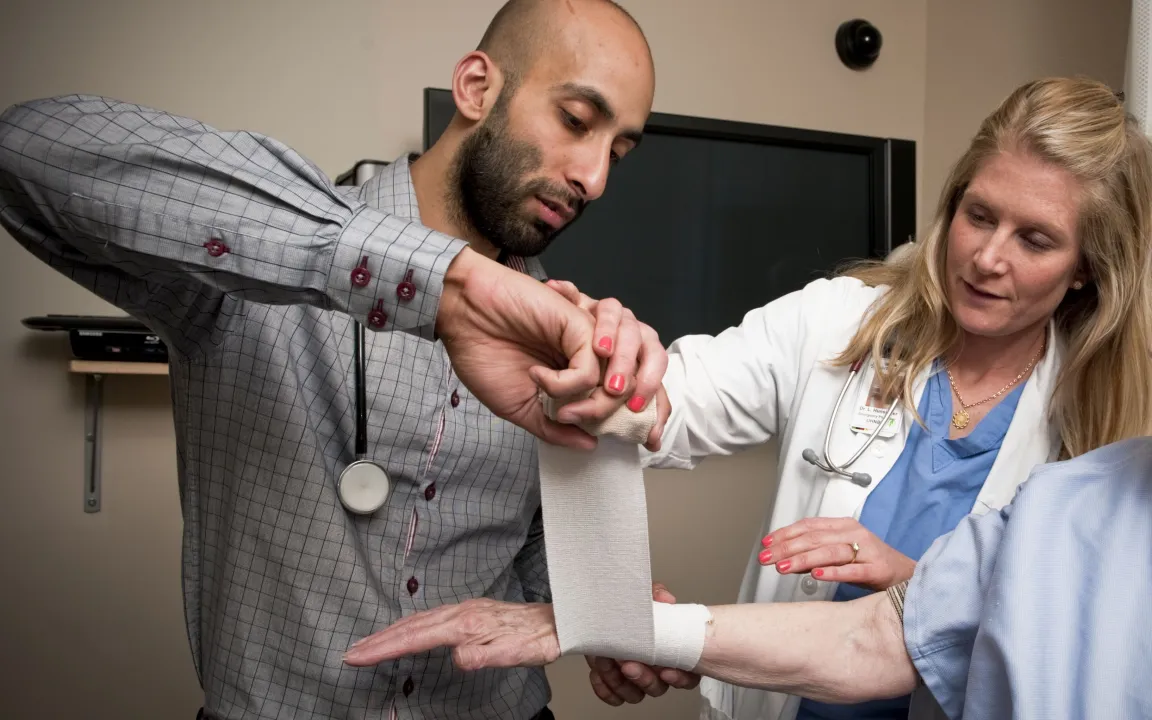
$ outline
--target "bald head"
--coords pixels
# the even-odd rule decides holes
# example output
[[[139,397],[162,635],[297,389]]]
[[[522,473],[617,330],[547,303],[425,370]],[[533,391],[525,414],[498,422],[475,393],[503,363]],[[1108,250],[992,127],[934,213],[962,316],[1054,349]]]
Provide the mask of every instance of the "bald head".
[[[635,20],[612,0],[508,0],[487,28],[479,47],[457,62],[451,89],[457,111],[447,129],[412,170],[419,195],[422,178],[432,178],[439,167],[443,173],[448,231],[492,250],[502,250],[525,256],[538,254],[592,202],[605,191],[610,170],[639,144],[654,99],[654,69],[649,46]]]
[[[634,18],[622,7],[612,0],[508,0],[495,15],[485,32],[477,49],[489,56],[505,75],[505,82],[512,91],[545,55],[545,49],[554,48],[557,40],[580,29],[596,31],[606,24],[625,24],[643,47],[650,72],[652,68],[651,52],[641,28]]]

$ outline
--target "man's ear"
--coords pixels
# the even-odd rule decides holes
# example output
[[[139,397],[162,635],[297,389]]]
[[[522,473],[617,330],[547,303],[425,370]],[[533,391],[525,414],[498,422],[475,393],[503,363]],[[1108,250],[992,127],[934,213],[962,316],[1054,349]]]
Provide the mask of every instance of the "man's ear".
[[[481,51],[473,51],[462,58],[457,64],[453,75],[452,92],[457,111],[462,117],[471,122],[477,122],[483,119],[494,103],[499,95],[503,80],[500,70],[487,54]]]

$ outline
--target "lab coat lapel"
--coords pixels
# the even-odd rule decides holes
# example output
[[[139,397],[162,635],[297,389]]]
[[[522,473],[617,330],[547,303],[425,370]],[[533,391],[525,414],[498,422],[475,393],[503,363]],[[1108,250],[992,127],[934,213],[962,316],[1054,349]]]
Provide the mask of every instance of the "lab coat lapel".
[[[1054,323],[1050,323],[1048,337],[1054,339],[1044,357],[1037,366],[1023,389],[1011,423],[992,467],[973,508],[974,513],[983,514],[990,510],[1002,508],[1011,502],[1019,485],[1026,480],[1034,466],[1054,460],[1059,447],[1059,438],[1049,412],[1051,396],[1061,367],[1064,348]]]

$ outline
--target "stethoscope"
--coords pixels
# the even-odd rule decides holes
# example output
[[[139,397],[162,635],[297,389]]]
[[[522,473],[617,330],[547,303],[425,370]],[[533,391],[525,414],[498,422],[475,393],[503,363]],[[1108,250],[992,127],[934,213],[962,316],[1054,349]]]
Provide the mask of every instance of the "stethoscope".
[[[858,450],[842,465],[837,465],[829,458],[831,434],[841,405],[844,398],[864,363],[864,359],[859,359],[852,364],[850,373],[838,398],[827,426],[824,442],[823,462],[818,458],[815,451],[809,448],[802,451],[803,459],[825,471],[843,476],[860,487],[868,487],[872,482],[871,474],[859,472],[849,472],[846,468],[856,462],[871,445],[882,429],[887,424],[897,405],[897,402],[891,402],[883,419],[876,427]]]
[[[355,448],[355,460],[346,466],[339,475],[337,487],[339,499],[346,510],[352,513],[365,515],[373,513],[385,504],[391,491],[391,483],[388,474],[381,465],[368,457],[367,446],[366,353],[364,327],[354,320],[354,354]]]

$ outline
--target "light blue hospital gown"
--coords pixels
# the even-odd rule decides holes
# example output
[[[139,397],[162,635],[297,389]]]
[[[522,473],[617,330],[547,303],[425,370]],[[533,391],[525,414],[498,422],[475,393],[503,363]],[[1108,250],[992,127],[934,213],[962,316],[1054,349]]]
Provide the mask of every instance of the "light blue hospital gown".
[[[939,538],[924,555],[909,586],[905,605],[905,643],[914,665],[948,717],[972,720],[1011,718],[1094,718],[1109,719],[1152,718],[1152,437],[1112,444],[1072,460],[1037,467],[1009,506],[998,512],[965,518],[953,533]]]

